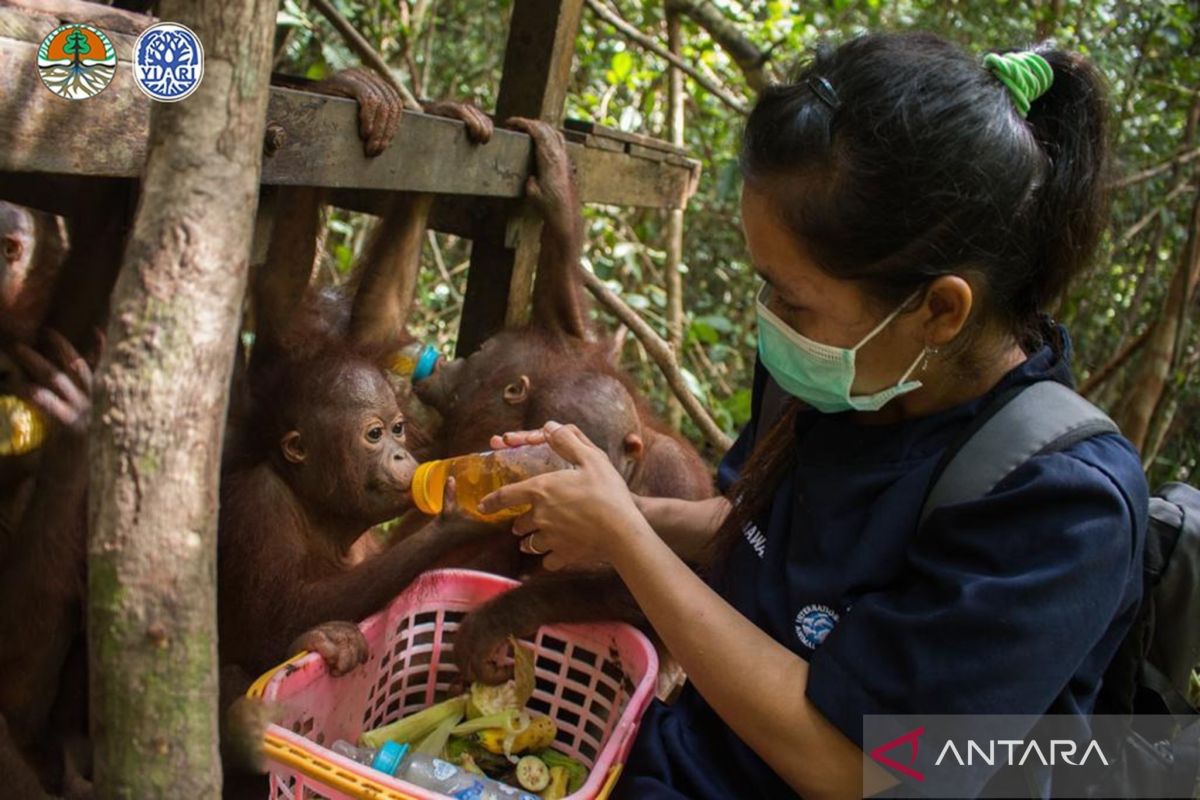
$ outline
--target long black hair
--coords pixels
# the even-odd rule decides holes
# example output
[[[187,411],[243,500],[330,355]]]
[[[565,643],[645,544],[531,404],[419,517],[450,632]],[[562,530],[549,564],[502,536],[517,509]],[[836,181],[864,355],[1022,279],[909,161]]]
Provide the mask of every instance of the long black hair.
[[[835,278],[854,281],[882,308],[892,308],[940,275],[961,274],[971,282],[977,300],[954,352],[959,367],[970,371],[972,355],[965,346],[982,327],[989,325],[1029,349],[1039,342],[1039,313],[1052,306],[1092,256],[1107,218],[1107,89],[1101,74],[1084,57],[1041,44],[1032,48],[1052,66],[1053,83],[1022,119],[1006,86],[974,56],[935,34],[915,32],[866,34],[836,46],[823,42],[791,82],[764,90],[747,121],[740,163],[747,186],[765,193],[782,221],[823,271]],[[728,541],[767,503],[792,456],[795,403],[757,445],[729,493],[735,506],[717,539]]]

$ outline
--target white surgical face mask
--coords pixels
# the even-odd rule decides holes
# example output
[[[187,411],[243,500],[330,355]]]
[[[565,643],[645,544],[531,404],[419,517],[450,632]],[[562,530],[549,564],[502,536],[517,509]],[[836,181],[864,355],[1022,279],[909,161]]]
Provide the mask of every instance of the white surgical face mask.
[[[822,412],[829,413],[851,410],[877,411],[894,398],[915,390],[922,385],[918,380],[907,380],[925,355],[923,350],[893,386],[869,395],[852,396],[850,392],[856,375],[855,355],[858,350],[884,329],[919,292],[915,292],[852,348],[840,348],[808,339],[779,319],[766,305],[771,292],[764,282],[756,298],[759,354],[764,366],[782,389]]]

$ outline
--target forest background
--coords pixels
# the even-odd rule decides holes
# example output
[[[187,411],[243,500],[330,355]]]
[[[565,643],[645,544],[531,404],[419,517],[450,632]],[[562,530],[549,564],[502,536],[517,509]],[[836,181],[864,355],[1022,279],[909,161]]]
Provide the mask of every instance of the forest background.
[[[762,86],[786,79],[822,37],[837,42],[867,31],[920,29],[937,32],[981,56],[989,50],[1025,46],[1049,38],[1094,60],[1110,81],[1115,162],[1112,215],[1098,256],[1054,315],[1072,332],[1080,390],[1112,415],[1141,450],[1151,482],[1194,479],[1200,452],[1200,330],[1195,318],[1200,270],[1200,6],[1187,2],[1134,3],[1108,0],[958,1],[934,0],[842,0],[808,3],[679,0],[645,3],[586,0],[565,115],[668,141],[671,137],[670,64],[662,53],[675,51],[684,74],[682,141],[689,154],[703,164],[699,185],[685,212],[681,255],[673,256],[668,211],[588,206],[585,264],[666,339],[673,329],[685,383],[730,437],[748,420],[756,335],[752,298],[756,280],[744,247],[738,215],[738,148],[745,116]],[[383,56],[399,78],[421,98],[472,99],[486,111],[494,109],[512,3],[469,0],[384,0],[379,3],[332,1]],[[451,354],[465,288],[470,242],[452,236],[429,233],[411,330]],[[278,16],[275,70],[316,79],[359,62],[335,30],[306,3],[284,0]],[[657,367],[637,338],[627,335],[620,359],[660,409],[715,461],[720,455],[675,403]],[[321,267],[322,279],[338,284],[363,246],[372,217],[334,209],[329,221]],[[683,315],[668,304],[668,276],[677,269],[681,275]],[[596,311],[602,326],[616,328],[614,318]]]

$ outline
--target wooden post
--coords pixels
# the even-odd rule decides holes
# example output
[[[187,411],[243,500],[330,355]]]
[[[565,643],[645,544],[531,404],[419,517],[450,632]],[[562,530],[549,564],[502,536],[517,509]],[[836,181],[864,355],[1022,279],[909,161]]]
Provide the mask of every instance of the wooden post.
[[[527,319],[540,235],[541,223],[517,202],[488,202],[474,237],[469,275],[456,352],[462,357],[474,351],[487,338],[508,324],[519,324]],[[582,9],[582,0],[515,0],[496,111],[498,122],[516,115],[560,123]]]
[[[189,25],[202,41],[207,60],[203,83],[184,102],[153,105],[141,200],[113,296],[106,348],[97,372],[90,446],[90,533],[88,547],[88,629],[96,794],[98,798],[220,797],[222,780],[218,744],[216,561],[218,472],[239,313],[244,292],[261,167],[268,80],[277,0],[174,0],[162,2],[162,17]],[[121,70],[107,94],[136,93],[131,70]]]

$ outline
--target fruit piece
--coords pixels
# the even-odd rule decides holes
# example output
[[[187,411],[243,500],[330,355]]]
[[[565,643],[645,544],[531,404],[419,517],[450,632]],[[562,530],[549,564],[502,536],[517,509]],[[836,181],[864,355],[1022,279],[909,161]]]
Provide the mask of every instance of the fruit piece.
[[[553,719],[547,716],[535,717],[523,730],[516,732],[493,728],[479,731],[476,735],[476,740],[489,752],[508,755],[546,748],[553,742],[557,733],[557,726]]]
[[[467,711],[467,719],[492,715],[508,710],[522,710],[531,696],[535,687],[534,660],[532,651],[510,636],[509,641],[514,651],[514,677],[503,683],[495,685],[489,685],[476,682],[471,684]]]
[[[486,772],[479,766],[470,753],[463,753],[458,764],[461,769],[470,773],[483,776]]]
[[[569,773],[566,767],[557,765],[549,768],[549,779],[547,787],[540,794],[541,800],[563,800],[570,791],[568,787],[569,781]]]
[[[425,736],[415,748],[414,752],[436,757],[440,756],[448,741],[451,730],[461,721],[462,713],[447,717],[439,723],[429,734]]]
[[[457,725],[451,730],[451,734],[457,736],[475,733],[485,730],[500,729],[506,732],[519,733],[526,729],[530,723],[529,716],[515,709],[509,709],[497,713],[468,720]]]
[[[527,790],[537,792],[546,788],[550,783],[550,770],[544,762],[535,756],[529,755],[521,758],[516,765],[516,776],[519,784]]]
[[[555,766],[564,768],[568,776],[567,794],[571,794],[579,790],[587,780],[589,772],[586,766],[581,762],[558,751],[546,748],[536,753],[552,770]]]
[[[373,730],[365,732],[360,736],[360,741],[363,746],[379,749],[387,741],[411,744],[422,740],[448,718],[460,719],[465,711],[466,696],[458,696],[447,700],[397,721]]]

